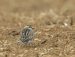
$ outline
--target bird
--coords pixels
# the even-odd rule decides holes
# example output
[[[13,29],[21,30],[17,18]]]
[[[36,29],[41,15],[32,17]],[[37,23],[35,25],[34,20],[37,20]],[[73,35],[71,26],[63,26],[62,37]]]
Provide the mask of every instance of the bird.
[[[34,34],[33,28],[30,26],[25,26],[20,33],[21,37],[20,39],[22,43],[27,44],[31,43],[33,38]]]

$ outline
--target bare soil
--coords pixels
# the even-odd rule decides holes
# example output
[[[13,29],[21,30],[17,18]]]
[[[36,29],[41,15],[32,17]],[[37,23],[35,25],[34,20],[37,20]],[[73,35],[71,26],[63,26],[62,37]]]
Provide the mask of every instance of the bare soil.
[[[75,57],[75,0],[0,0],[0,57]],[[25,45],[18,41],[20,41],[20,33],[22,29],[26,26],[29,25],[30,25],[35,29],[33,29],[35,32],[34,40],[32,41],[31,45]]]

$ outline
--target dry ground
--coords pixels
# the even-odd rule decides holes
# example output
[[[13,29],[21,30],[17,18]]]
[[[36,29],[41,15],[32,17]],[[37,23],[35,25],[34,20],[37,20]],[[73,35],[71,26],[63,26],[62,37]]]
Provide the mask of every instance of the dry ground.
[[[75,0],[0,0],[0,57],[75,57]],[[26,26],[27,25],[32,25],[30,26],[34,27],[34,31],[36,32],[36,36],[35,34],[34,39],[32,45],[30,45],[26,46],[18,42],[20,38],[20,34],[19,33],[24,26]]]

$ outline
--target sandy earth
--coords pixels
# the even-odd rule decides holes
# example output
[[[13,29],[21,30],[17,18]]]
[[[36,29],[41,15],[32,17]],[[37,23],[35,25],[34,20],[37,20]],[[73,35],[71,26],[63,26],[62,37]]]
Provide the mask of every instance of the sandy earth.
[[[0,57],[75,57],[75,0],[0,0]],[[35,31],[35,35],[33,40],[31,44],[32,45],[24,45],[24,44],[20,42],[20,33],[21,29],[24,29],[22,28],[28,25],[30,25],[34,28],[33,30]]]

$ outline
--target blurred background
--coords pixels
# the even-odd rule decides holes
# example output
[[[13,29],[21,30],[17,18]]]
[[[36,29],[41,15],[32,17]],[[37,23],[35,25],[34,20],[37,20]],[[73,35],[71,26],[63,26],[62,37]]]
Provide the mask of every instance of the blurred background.
[[[53,0],[1,0],[0,3],[0,25],[2,25],[5,23],[6,26],[9,22],[10,23],[14,22],[14,23],[18,21],[17,25],[19,22],[19,25],[22,25],[20,23],[23,22],[21,23],[27,23],[25,22],[26,20],[28,24],[28,22],[32,22],[29,24],[34,23],[34,21],[33,23],[34,19],[39,19],[37,20],[36,21],[35,23],[40,20],[41,18],[41,20],[44,19],[48,20],[50,23],[51,25],[53,22],[58,23],[61,21],[57,21],[55,20],[62,19],[73,19],[74,20],[75,16],[74,18],[75,12],[75,6],[74,8],[75,4],[75,1],[73,0],[55,0],[57,1]],[[74,25],[74,21],[71,21],[73,22],[72,25],[73,23]],[[42,22],[44,22],[43,20]],[[40,21],[39,23],[41,23]],[[32,18],[32,21],[31,20]],[[2,23],[3,21],[3,24]]]

